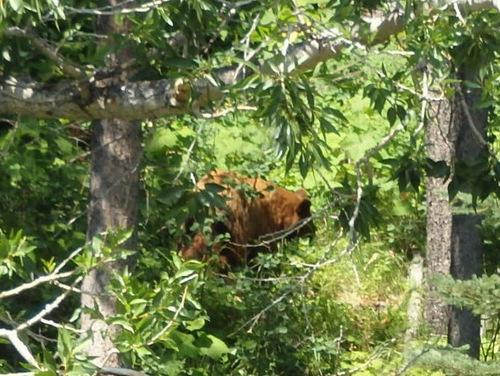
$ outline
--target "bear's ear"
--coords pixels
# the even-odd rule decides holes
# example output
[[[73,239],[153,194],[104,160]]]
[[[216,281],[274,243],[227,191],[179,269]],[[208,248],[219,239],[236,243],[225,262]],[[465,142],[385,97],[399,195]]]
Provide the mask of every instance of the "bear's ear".
[[[308,192],[304,189],[300,189],[296,191],[295,192],[295,193],[299,198],[304,199],[308,199]]]
[[[296,212],[300,218],[307,218],[311,216],[311,210],[310,212],[311,205],[311,201],[307,198],[306,198],[302,200],[297,208]]]

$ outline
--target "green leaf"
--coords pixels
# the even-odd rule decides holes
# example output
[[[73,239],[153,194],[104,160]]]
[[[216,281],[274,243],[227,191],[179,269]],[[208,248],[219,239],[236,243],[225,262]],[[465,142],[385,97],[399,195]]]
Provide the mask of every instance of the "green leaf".
[[[481,89],[482,87],[482,86],[474,82],[470,81],[466,81],[468,80],[464,81],[464,85],[468,88],[475,89]]]
[[[274,331],[277,333],[282,334],[286,334],[288,331],[287,327],[283,326],[278,326]]]
[[[20,13],[21,13],[24,7],[24,1],[22,0],[8,0],[9,3],[11,7],[15,12]]]
[[[158,202],[169,206],[177,202],[185,195],[186,191],[186,187],[182,186],[177,186],[169,189],[168,190],[165,194],[157,198]]]
[[[333,133],[339,135],[341,135],[340,134],[336,127],[329,121],[324,117],[320,117],[319,119],[320,123],[320,126],[323,132],[328,133]]]
[[[119,326],[128,331],[131,333],[135,333],[135,331],[134,329],[129,322],[129,321],[121,317],[115,317],[109,320],[109,324],[113,324]]]
[[[335,117],[343,121],[347,122],[347,119],[340,110],[333,108],[327,107],[322,109],[322,111],[327,114]]]
[[[63,328],[60,328],[58,332],[58,340],[57,345],[58,353],[61,358],[64,362],[67,357],[71,355],[71,350],[73,346],[73,341],[71,335],[69,331]]]
[[[207,335],[200,338],[202,340],[203,344],[207,344],[207,339],[210,345],[206,346],[202,346],[200,349],[201,354],[208,356],[212,359],[217,360],[221,358],[225,354],[229,353],[229,349],[223,341],[212,335]]]
[[[391,126],[393,126],[397,118],[397,115],[396,111],[394,107],[390,107],[387,111],[387,118]]]
[[[5,58],[5,60],[10,62],[11,60],[11,56],[9,50],[5,49],[2,50],[2,56],[4,60]]]
[[[197,319],[190,321],[189,320],[186,324],[186,329],[190,331],[195,331],[200,329],[204,327],[205,323],[205,319],[201,317],[198,317]]]
[[[399,118],[402,123],[406,117],[407,113],[407,112],[404,106],[398,105],[396,106],[397,110],[397,113]]]
[[[54,370],[42,370],[40,371],[35,372],[36,376],[56,376],[59,374]]]
[[[185,265],[183,264],[180,270],[178,270],[175,274],[174,278],[177,279],[183,279],[187,277],[191,277],[194,274],[196,274],[196,272],[190,268],[185,268]]]

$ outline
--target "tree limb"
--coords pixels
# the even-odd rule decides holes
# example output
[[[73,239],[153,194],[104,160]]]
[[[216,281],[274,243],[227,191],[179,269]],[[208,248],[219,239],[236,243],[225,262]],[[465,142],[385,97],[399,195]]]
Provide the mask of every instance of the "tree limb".
[[[23,291],[30,289],[40,284],[53,281],[71,276],[77,271],[72,270],[74,271],[70,271],[58,274],[59,273],[53,273],[38,278],[30,282],[24,284],[17,287],[0,293],[0,299],[19,294]]]
[[[59,306],[62,301],[68,296],[71,291],[72,290],[68,290],[64,292],[51,303],[47,304],[40,312],[25,322],[19,325],[15,330],[18,332],[23,330],[29,327],[39,321]],[[83,278],[84,277],[80,276],[76,278],[72,285],[75,286],[80,283]]]
[[[500,11],[500,0],[432,0],[428,3],[434,7],[439,7],[446,8],[452,6],[456,4],[463,10],[471,12],[479,11],[489,9],[496,9]]]
[[[0,292],[0,299],[15,295],[44,283],[57,281],[64,278],[74,275],[77,271],[75,270],[59,273],[66,264],[82,251],[85,247],[79,247],[74,251],[55,268],[50,274],[43,276],[39,277],[32,281],[21,285],[12,289]]]
[[[198,94],[197,98],[200,103],[205,103],[221,98],[221,91],[206,80],[199,80],[194,87],[179,80],[174,81],[168,80],[116,83],[106,83],[107,79],[101,80],[91,77],[88,82],[90,97],[85,99],[79,82],[70,82],[66,84],[56,86],[43,84],[29,79],[19,80],[13,77],[0,80],[0,113],[9,114],[14,114],[39,118],[60,118],[85,120],[117,118],[127,120],[154,118],[184,114],[190,111],[187,105],[192,89]]]
[[[99,71],[94,77],[81,80],[83,73],[51,51],[42,41],[17,28],[8,28],[10,35],[27,38],[33,41],[41,51],[72,77],[80,79],[56,87],[43,84],[35,81],[11,77],[0,79],[0,114],[13,114],[43,118],[63,118],[77,120],[88,120],[112,118],[127,120],[155,118],[189,113],[200,114],[200,109],[212,101],[220,99],[223,95],[221,85],[230,86],[242,80],[246,74],[241,73],[241,66],[229,67],[215,70],[212,75],[216,80],[202,79],[194,82],[165,80],[133,82],[120,82],[115,79],[119,76],[103,79],[98,78]],[[390,37],[402,31],[410,15],[405,15],[401,9],[396,7],[393,11],[381,16],[375,16],[365,19],[373,36],[368,41],[354,28],[349,40],[337,29],[330,30],[310,40],[290,47],[283,56],[268,61],[259,68],[261,73],[289,73],[309,70],[339,54],[347,46],[352,46],[356,43],[367,45],[381,43]],[[458,6],[464,13],[487,9],[500,9],[500,0],[466,0],[444,1],[430,1],[429,6],[440,7]],[[157,5],[152,1],[151,6]]]

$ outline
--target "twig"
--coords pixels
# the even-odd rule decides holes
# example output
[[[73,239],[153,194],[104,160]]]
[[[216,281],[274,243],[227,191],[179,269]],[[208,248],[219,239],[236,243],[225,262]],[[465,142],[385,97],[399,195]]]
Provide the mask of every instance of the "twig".
[[[35,340],[41,343],[46,342],[57,342],[57,340],[45,336],[34,332],[30,330],[25,330],[25,334]],[[0,315],[0,321],[12,327],[16,326],[19,324],[14,320],[13,320],[9,312],[7,311],[6,310],[5,314],[8,318],[2,317]]]
[[[428,69],[423,69],[422,84],[422,102],[420,114],[420,122],[418,126],[414,132],[414,136],[416,135],[424,128],[428,103],[430,99],[429,96],[428,75],[429,77]]]
[[[435,346],[436,345],[439,339],[440,338],[436,338],[436,339],[432,345],[427,344],[427,346],[422,349],[420,353],[415,356],[409,361],[401,368],[395,373],[395,376],[399,376],[406,372],[410,367],[414,364],[423,356],[427,353],[431,351],[434,345]]]
[[[288,295],[296,290],[296,288],[291,288],[280,296],[280,297],[276,299],[258,313],[244,323],[234,331],[227,336],[229,338],[233,336],[249,324],[251,324],[249,329],[247,330],[248,334],[252,332],[254,326],[255,326],[262,315],[273,307],[284,299]]]
[[[404,128],[403,124],[399,124],[399,125],[395,127],[374,147],[368,150],[362,158],[357,161],[355,166],[357,179],[357,183],[356,204],[352,215],[349,221],[349,237],[351,241],[355,238],[355,223],[359,214],[363,192],[363,187],[361,169],[361,164],[367,164],[369,160],[374,156],[382,149],[390,143]]]
[[[311,268],[302,276],[298,278],[298,282],[293,286],[286,291],[258,313],[244,323],[231,333],[227,336],[229,337],[233,336],[244,328],[250,324],[250,326],[247,332],[251,332],[258,321],[262,316],[266,312],[279,303],[286,297],[297,290],[301,286],[311,277],[316,270],[323,266],[330,264],[334,262],[326,263],[319,263],[319,262],[309,267]],[[331,243],[329,248],[325,253],[325,255],[329,253],[341,238],[343,234],[341,232],[334,242]],[[348,247],[335,259],[335,263],[336,262],[347,253]],[[304,264],[298,264],[301,265],[308,266],[310,265]]]
[[[315,271],[321,268],[334,264],[338,262],[346,255],[350,253],[350,248],[346,247],[338,256],[332,259],[321,262],[318,262],[314,264],[302,263],[298,264],[299,266],[311,268],[314,272]],[[329,249],[333,249],[338,242],[343,236],[343,234],[339,232],[339,236],[335,240],[330,246]],[[359,243],[356,243],[356,247],[357,245]]]
[[[2,299],[14,295],[16,295],[24,291],[44,283],[71,276],[77,272],[74,270],[72,271],[66,272],[58,274],[56,273],[52,273],[48,275],[37,278],[37,279],[19,286],[10,290],[4,291],[0,293],[0,299]]]
[[[145,373],[140,371],[136,371],[131,369],[116,367],[102,367],[101,369],[97,371],[98,374],[103,373],[107,374],[111,374],[121,376],[147,376],[149,375]]]
[[[10,290],[4,291],[0,293],[0,299],[2,299],[14,295],[16,295],[28,289],[30,289],[44,283],[57,281],[57,280],[72,276],[73,274],[77,273],[77,270],[74,270],[62,273],[58,272],[70,261],[84,249],[84,247],[80,247],[75,250],[54,269],[53,272],[48,275],[42,276],[32,281],[19,286]]]
[[[124,8],[124,5],[128,2],[121,3],[118,5],[108,6],[100,8],[94,9],[80,9],[72,7],[67,6],[64,8],[70,11],[65,13],[67,13],[96,15],[100,16],[105,15],[119,15],[135,13],[144,13],[159,7],[165,3],[172,1],[170,0],[154,0],[136,7],[130,8]],[[133,1],[129,1],[129,3],[135,3],[135,0]]]
[[[195,146],[198,141],[197,137],[194,137],[186,153],[186,157],[183,162],[177,174],[174,178],[172,184],[173,185],[175,185],[179,179],[189,162],[191,158],[191,153],[192,155]],[[199,130],[195,133],[200,134],[203,129],[203,125],[202,123]]]
[[[83,291],[79,288],[70,286],[65,284],[58,281],[54,281],[53,284],[58,287],[64,290],[69,290],[78,294],[81,294],[82,292]]]
[[[471,130],[477,142],[483,147],[487,147],[491,155],[491,151],[489,149],[489,144],[483,137],[476,126],[470,112],[461,88],[459,86],[456,91],[461,105],[467,120],[467,124]]]
[[[53,273],[57,273],[70,261],[81,252],[84,248],[85,247],[80,247],[75,250],[65,259],[54,269]]]
[[[226,242],[232,246],[250,248],[268,247],[272,244],[280,240],[286,239],[288,236],[304,227],[316,219],[325,217],[321,213],[329,209],[329,205],[328,204],[321,208],[318,212],[318,214],[316,214],[298,221],[292,226],[283,230],[280,230],[260,236],[257,243],[248,244],[244,244],[233,242]]]
[[[60,329],[64,329],[72,332],[76,334],[82,334],[85,332],[84,331],[73,328],[73,327],[62,324],[60,324],[51,320],[45,319],[43,318],[39,321],[47,325]]]
[[[257,107],[254,106],[238,105],[237,106],[218,111],[214,113],[202,113],[200,112],[196,113],[197,116],[206,119],[213,119],[223,117],[229,114],[230,113],[237,111],[256,111]]]
[[[72,290],[68,290],[55,299],[52,303],[48,304],[35,316],[18,326],[14,330],[0,329],[0,337],[7,338],[21,356],[25,359],[27,363],[36,368],[41,369],[39,365],[31,353],[29,349],[19,338],[18,333],[24,330],[39,321],[43,320],[45,315],[47,315],[60,305],[60,304]],[[77,284],[84,278],[80,276],[75,279],[73,285]]]
[[[51,303],[47,304],[44,309],[30,319],[18,326],[15,330],[18,332],[23,330],[29,327],[39,321],[59,306],[62,301],[68,296],[71,291],[72,290],[68,290],[64,292]],[[79,283],[83,278],[83,276],[79,276],[74,280],[73,286]]]
[[[188,291],[189,286],[187,284],[184,288],[184,290],[179,307],[177,309],[172,318],[164,328],[154,336],[153,337],[153,338],[146,344],[151,345],[167,331],[172,327],[177,318],[184,306]]]

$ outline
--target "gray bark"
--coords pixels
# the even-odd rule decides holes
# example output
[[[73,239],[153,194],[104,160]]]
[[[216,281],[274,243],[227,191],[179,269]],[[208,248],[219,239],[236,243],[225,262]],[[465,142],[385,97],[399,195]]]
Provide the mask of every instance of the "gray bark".
[[[435,274],[449,275],[451,268],[451,247],[452,225],[452,215],[448,197],[448,190],[449,180],[438,176],[428,176],[426,182],[427,215],[426,264],[428,278]],[[429,122],[426,135],[427,147],[427,156],[434,161],[444,161],[450,165],[454,156],[454,140],[456,140],[451,102],[447,100],[438,100],[430,103]],[[425,301],[424,314],[425,321],[434,334],[445,335],[447,331],[449,316],[449,308],[443,304],[435,294],[436,287],[427,283],[427,292]]]
[[[487,109],[475,109],[474,105],[481,99],[481,91],[477,89],[470,89],[463,86],[455,99],[458,127],[459,131],[456,143],[456,159],[470,165],[487,156],[486,129],[488,118]],[[462,280],[471,279],[473,275],[480,276],[482,271],[483,244],[480,228],[482,217],[469,208],[464,214],[453,214],[452,254],[451,275],[456,279]],[[462,309],[458,307],[452,307],[449,324],[448,341],[453,346],[469,345],[468,355],[479,359],[480,349],[480,317],[473,315],[469,309]],[[459,73],[461,79],[465,80],[474,81],[478,74],[479,67],[471,65],[463,66]],[[462,189],[464,193],[470,194],[475,181],[465,185]]]
[[[428,157],[436,161],[443,160],[452,168],[452,175],[449,179],[429,176],[427,180],[427,270],[428,276],[438,273],[451,275],[456,279],[469,279],[474,275],[481,275],[483,245],[480,230],[481,217],[474,213],[470,207],[457,208],[460,212],[453,213],[449,202],[447,189],[457,162],[472,163],[483,157],[487,151],[485,138],[487,121],[487,109],[474,109],[474,104],[479,102],[481,92],[477,90],[467,89],[464,84],[463,87],[458,87],[454,98],[439,104],[434,102],[430,116],[431,121],[427,131]],[[449,343],[454,346],[469,345],[469,355],[478,358],[480,349],[480,317],[472,315],[469,310],[446,306],[433,294],[435,287],[429,284],[425,307],[425,316],[426,322],[435,334],[447,334]],[[458,79],[474,81],[479,68],[471,62],[470,66],[463,66],[458,73]],[[470,193],[472,182],[461,187],[463,193]]]
[[[90,186],[90,204],[88,216],[89,222],[87,238],[91,241],[98,234],[121,229],[131,229],[137,224],[139,189],[139,166],[141,155],[141,140],[140,123],[134,122],[111,120],[95,121],[93,125],[92,154],[92,166]],[[116,315],[115,298],[106,291],[113,273],[119,273],[123,270],[124,262],[112,262],[100,268],[94,269],[86,276],[82,284],[82,307],[96,308],[106,320]],[[86,354],[98,357],[95,364],[113,366],[118,365],[118,360],[113,352],[114,346],[112,342],[117,333],[117,329],[109,326],[103,321],[85,314],[82,318],[82,330],[90,330],[94,337],[94,341],[88,349]],[[127,249],[135,249],[133,238],[122,246]]]
[[[193,89],[189,83],[175,82],[167,80],[132,82],[116,80],[120,73],[113,72],[106,74],[97,74],[84,80],[63,82],[56,85],[43,84],[26,78],[22,79],[11,77],[0,80],[0,114],[13,114],[31,116],[38,118],[62,118],[80,120],[109,119],[116,118],[127,120],[155,118],[189,113],[190,109],[186,105],[190,97],[190,89],[199,94],[195,97],[201,103],[221,98],[220,90],[208,85],[206,81],[198,81]]]
[[[480,275],[482,263],[482,240],[480,228],[481,220],[480,216],[471,214],[458,214],[453,216],[453,237],[451,274],[454,278],[463,280],[467,279],[471,279],[473,275]],[[480,352],[480,317],[472,314],[470,310],[457,307],[451,308],[448,332],[448,341],[452,346],[459,347],[465,345],[469,345],[468,354],[472,357],[479,358]]]
[[[92,122],[90,197],[88,219],[87,241],[91,241],[97,235],[109,232],[134,229],[138,218],[141,148],[141,131],[140,122],[116,119],[103,119]],[[118,352],[113,343],[118,333],[118,328],[107,324],[106,320],[116,316],[116,299],[108,290],[110,280],[115,273],[122,273],[126,261],[113,261],[94,269],[86,275],[82,284],[81,304],[84,311],[81,322],[81,328],[92,337],[92,342],[86,349],[86,354],[95,358],[94,363],[98,366],[119,366]],[[111,17],[102,17],[97,23],[101,33],[117,32],[116,27]],[[114,65],[127,58],[129,51],[125,50],[118,55],[111,55],[109,63]],[[134,236],[121,246],[126,249],[135,249]],[[121,77],[122,81],[114,80],[109,83],[117,87],[128,79],[125,72]],[[85,307],[91,312],[95,307],[98,312],[97,316],[86,312]]]
[[[415,252],[408,271],[408,283],[410,290],[410,294],[408,304],[407,313],[408,327],[405,334],[405,343],[409,344],[413,340],[417,338],[419,329],[422,322],[422,314],[423,310],[422,308],[423,298],[421,289],[423,285],[424,265],[424,259],[422,256],[421,252]]]

